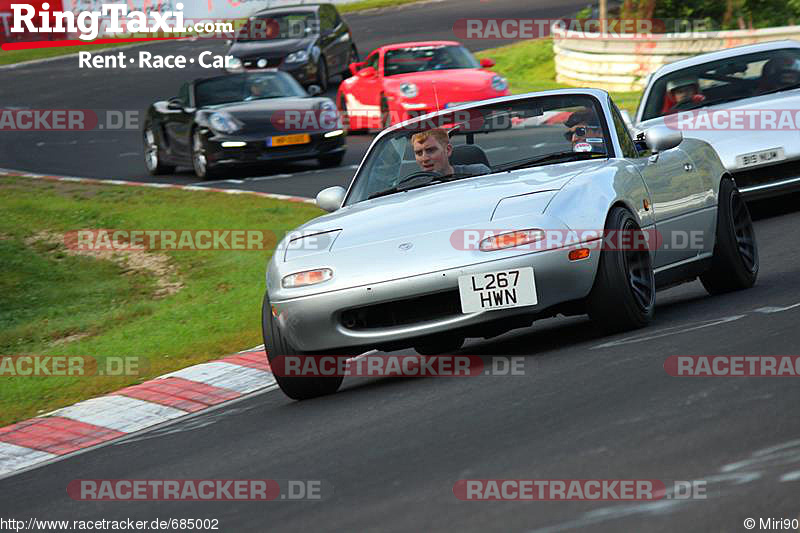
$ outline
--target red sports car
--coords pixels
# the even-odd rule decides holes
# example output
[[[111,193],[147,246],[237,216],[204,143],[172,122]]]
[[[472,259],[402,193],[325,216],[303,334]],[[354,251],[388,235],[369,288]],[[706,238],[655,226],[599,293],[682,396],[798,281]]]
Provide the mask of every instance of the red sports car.
[[[372,128],[380,128],[457,104],[487,99],[510,94],[507,79],[487,69],[495,65],[491,59],[478,60],[458,42],[446,41],[427,41],[394,44],[381,47],[371,52],[365,61],[350,64],[352,76],[341,83],[338,91],[337,104],[344,117],[348,117],[350,131]]]

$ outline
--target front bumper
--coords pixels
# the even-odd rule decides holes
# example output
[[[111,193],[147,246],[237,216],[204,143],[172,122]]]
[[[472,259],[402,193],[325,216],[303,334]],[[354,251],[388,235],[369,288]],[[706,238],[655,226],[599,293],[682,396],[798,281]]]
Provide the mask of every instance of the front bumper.
[[[425,336],[457,330],[468,337],[473,330],[480,337],[481,326],[503,319],[540,313],[558,304],[586,297],[591,289],[599,260],[599,251],[594,250],[588,259],[573,262],[568,259],[568,249],[559,249],[522,254],[451,269],[426,273],[394,280],[293,298],[289,296],[291,290],[281,289],[269,294],[274,313],[283,334],[295,348],[306,351],[318,351],[352,347],[368,348],[383,345],[392,345]],[[458,277],[463,275],[525,267],[534,267],[538,302],[535,306],[462,314],[459,310],[449,315],[395,326],[364,329],[348,328],[343,323],[343,314],[355,308],[449,291],[458,290]],[[276,276],[272,263],[268,275]]]
[[[250,164],[280,160],[284,161],[310,159],[328,155],[333,155],[345,152],[345,133],[332,137],[326,138],[323,132],[310,133],[311,140],[309,143],[279,147],[269,147],[266,140],[268,135],[256,137],[215,136],[207,139],[206,154],[209,162],[217,165]],[[224,147],[223,143],[245,143],[245,146],[229,147]],[[293,134],[287,132],[275,135]]]

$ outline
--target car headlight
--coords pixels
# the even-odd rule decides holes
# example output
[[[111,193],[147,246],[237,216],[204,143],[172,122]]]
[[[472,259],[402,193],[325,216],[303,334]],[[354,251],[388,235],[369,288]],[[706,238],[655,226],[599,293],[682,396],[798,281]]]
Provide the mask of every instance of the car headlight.
[[[308,61],[310,55],[306,51],[302,50],[301,51],[293,52],[286,56],[285,63],[299,63]]]
[[[233,56],[226,56],[226,67],[228,71],[235,72],[243,71],[244,70],[242,61],[240,59]]]
[[[415,98],[418,94],[418,88],[416,84],[412,83],[403,83],[400,87],[400,91],[403,96],[407,98]]]
[[[545,236],[545,232],[540,229],[531,229],[527,230],[522,230],[495,235],[482,240],[478,248],[482,251],[492,251],[516,247],[542,240]]]
[[[219,133],[228,134],[234,133],[240,129],[239,125],[236,122],[231,116],[220,112],[215,112],[209,118],[209,124],[213,130]]]
[[[322,111],[337,111],[337,108],[335,104],[330,100],[326,100],[318,104],[318,109]]]
[[[508,84],[507,80],[503,77],[498,75],[493,75],[491,82],[491,86],[494,90],[499,91],[503,91],[508,88]]]
[[[300,272],[285,276],[282,280],[282,288],[296,288],[313,285],[332,279],[333,275],[333,271],[327,268],[313,270]]]

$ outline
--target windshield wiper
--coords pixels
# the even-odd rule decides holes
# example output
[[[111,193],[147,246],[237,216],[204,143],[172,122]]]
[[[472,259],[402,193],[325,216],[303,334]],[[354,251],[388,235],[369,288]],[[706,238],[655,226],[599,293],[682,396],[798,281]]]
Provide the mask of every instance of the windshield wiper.
[[[509,163],[498,167],[496,171],[509,171],[550,163],[563,160],[581,160],[599,158],[608,158],[607,154],[595,152],[584,152],[564,151],[550,154],[543,156],[539,156],[525,160]]]
[[[428,186],[434,184],[447,182],[474,176],[473,174],[456,173],[458,174],[451,174],[438,177],[433,177],[429,180],[412,186],[400,186],[403,184],[403,180],[397,185],[388,189],[374,193],[368,196],[368,199],[372,199],[393,194],[399,192],[403,192]],[[412,179],[416,179],[416,177],[412,177]]]

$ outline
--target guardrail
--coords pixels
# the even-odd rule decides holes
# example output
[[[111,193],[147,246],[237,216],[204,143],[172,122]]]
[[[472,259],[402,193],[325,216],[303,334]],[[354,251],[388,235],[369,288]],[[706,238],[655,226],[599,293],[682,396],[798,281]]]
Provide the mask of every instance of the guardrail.
[[[698,54],[753,43],[786,39],[800,39],[800,26],[787,26],[752,30],[732,30],[704,32],[652,34],[637,34],[605,36],[576,32],[554,27],[552,32],[557,82],[574,86],[598,88],[610,91],[636,91],[644,88],[647,75],[665,64]]]

